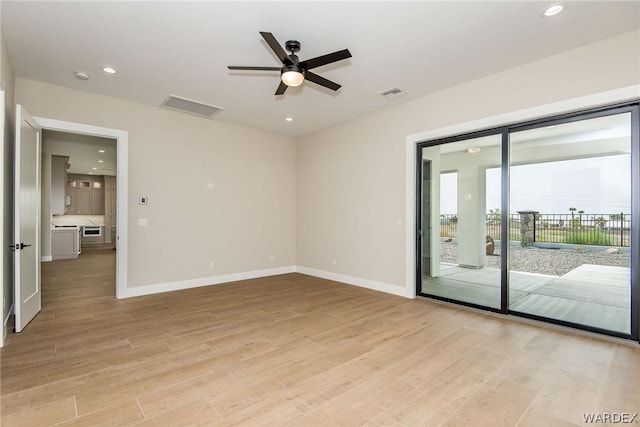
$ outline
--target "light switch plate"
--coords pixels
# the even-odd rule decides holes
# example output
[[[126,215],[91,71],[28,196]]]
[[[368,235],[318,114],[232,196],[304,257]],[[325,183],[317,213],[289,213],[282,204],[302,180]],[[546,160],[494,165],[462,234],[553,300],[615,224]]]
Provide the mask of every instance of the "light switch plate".
[[[146,218],[139,218],[138,221],[138,226],[143,227],[148,226],[148,219]]]
[[[147,205],[148,198],[147,197],[147,196],[139,196],[139,204],[142,205]]]

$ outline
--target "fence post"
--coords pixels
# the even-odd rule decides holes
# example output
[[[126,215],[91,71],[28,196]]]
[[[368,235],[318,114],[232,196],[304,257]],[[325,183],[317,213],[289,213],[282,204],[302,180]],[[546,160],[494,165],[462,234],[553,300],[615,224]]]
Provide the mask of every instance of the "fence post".
[[[623,247],[624,247],[624,214],[625,213],[621,212],[620,217],[620,239],[621,237],[620,246]]]
[[[535,227],[536,215],[540,212],[536,211],[518,211],[520,218],[521,245],[522,247],[531,246],[535,240]]]

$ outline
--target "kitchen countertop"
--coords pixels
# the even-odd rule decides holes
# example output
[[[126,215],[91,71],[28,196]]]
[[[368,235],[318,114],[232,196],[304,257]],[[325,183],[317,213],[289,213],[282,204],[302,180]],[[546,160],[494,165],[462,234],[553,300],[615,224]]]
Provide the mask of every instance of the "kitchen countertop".
[[[81,227],[80,226],[76,225],[52,225],[51,230],[77,230]]]

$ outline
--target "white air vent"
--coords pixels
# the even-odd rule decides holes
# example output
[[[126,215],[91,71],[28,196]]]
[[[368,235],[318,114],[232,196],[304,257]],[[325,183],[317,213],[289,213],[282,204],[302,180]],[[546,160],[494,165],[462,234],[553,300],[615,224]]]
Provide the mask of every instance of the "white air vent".
[[[161,105],[162,107],[187,113],[210,118],[223,110],[223,108],[206,104],[172,95],[170,95]]]
[[[383,96],[389,99],[392,99],[399,96],[406,95],[406,91],[405,93],[401,88],[395,87],[390,89],[389,89],[380,93]]]

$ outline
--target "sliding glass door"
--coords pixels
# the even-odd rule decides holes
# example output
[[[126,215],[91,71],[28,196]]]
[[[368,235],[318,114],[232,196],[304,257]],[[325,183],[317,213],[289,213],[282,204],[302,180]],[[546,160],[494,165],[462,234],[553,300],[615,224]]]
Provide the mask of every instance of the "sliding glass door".
[[[492,309],[499,310],[501,305],[501,274],[500,263],[501,241],[500,235],[501,199],[501,134],[492,134],[450,141],[442,141],[437,145],[421,148],[421,159],[422,165],[429,164],[428,168],[422,167],[420,215],[422,225],[420,232],[422,259],[419,293],[439,298]],[[424,179],[427,172],[430,176]]]
[[[417,211],[417,294],[429,297],[623,337],[639,338],[640,239],[640,132],[638,104],[629,104],[520,124],[421,143],[418,148]]]
[[[550,122],[542,126],[510,132],[510,220],[514,235],[519,233],[519,244],[512,246],[510,251],[509,292],[521,292],[518,298],[510,300],[509,311],[624,335],[631,334],[631,289],[632,213],[631,111],[592,117],[569,122]]]

